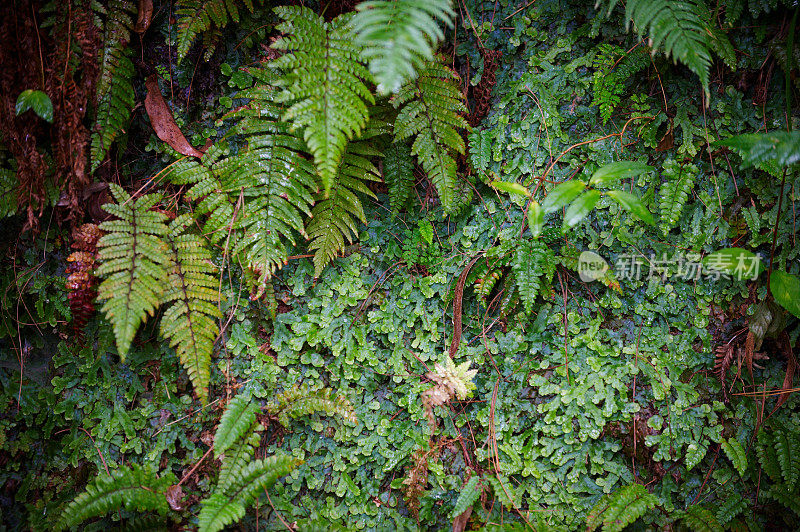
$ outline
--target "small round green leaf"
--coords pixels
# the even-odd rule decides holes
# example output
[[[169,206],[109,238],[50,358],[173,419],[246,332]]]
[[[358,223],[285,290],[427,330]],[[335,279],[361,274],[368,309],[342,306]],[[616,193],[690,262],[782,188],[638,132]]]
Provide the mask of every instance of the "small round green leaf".
[[[498,190],[503,191],[508,193],[512,193],[522,195],[527,197],[531,195],[527,188],[518,183],[514,183],[501,181],[492,181],[491,186]]]
[[[544,212],[541,206],[537,201],[532,200],[528,208],[527,218],[531,233],[534,238],[538,238],[541,234],[544,223]]]
[[[653,167],[640,162],[630,161],[620,161],[608,164],[595,171],[590,180],[589,184],[595,186],[603,186],[624,178],[635,176],[653,170]]]
[[[16,102],[16,115],[20,115],[31,108],[38,116],[47,121],[52,123],[53,119],[53,106],[49,97],[43,91],[27,89],[20,94]]]
[[[787,310],[800,319],[800,279],[796,276],[780,270],[772,270],[770,277],[770,290],[776,302],[777,302]]]
[[[572,227],[581,221],[594,207],[600,199],[600,193],[595,190],[589,190],[576,199],[574,202],[569,205],[565,214],[563,225],[564,229]]]
[[[555,211],[565,206],[578,196],[586,188],[586,183],[579,180],[572,180],[560,184],[550,191],[542,204],[543,209],[545,214]]]
[[[626,210],[646,223],[653,226],[655,224],[653,216],[643,203],[640,198],[632,194],[623,191],[615,190],[607,191],[608,196],[614,200]]]
[[[702,263],[705,268],[725,273],[740,279],[756,279],[764,269],[763,265],[759,257],[750,251],[740,248],[726,248],[710,254],[703,259]]]

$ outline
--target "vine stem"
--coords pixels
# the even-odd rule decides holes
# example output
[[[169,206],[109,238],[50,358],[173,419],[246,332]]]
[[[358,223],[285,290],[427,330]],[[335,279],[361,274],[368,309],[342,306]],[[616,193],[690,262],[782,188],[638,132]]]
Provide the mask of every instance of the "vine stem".
[[[196,464],[188,471],[178,483],[177,485],[180,486],[196,471],[199,466],[208,456],[212,452],[214,445],[212,444],[209,448]]]

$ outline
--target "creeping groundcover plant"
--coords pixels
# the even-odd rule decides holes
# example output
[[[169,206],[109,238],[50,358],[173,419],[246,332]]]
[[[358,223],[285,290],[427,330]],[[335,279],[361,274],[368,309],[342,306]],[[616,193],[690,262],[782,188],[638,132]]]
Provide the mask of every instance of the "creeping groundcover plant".
[[[546,0],[311,0],[15,0],[0,7],[0,517],[3,530],[537,530],[794,530],[800,514],[800,406],[795,379],[800,351],[800,51],[797,41],[799,7],[790,1]]]

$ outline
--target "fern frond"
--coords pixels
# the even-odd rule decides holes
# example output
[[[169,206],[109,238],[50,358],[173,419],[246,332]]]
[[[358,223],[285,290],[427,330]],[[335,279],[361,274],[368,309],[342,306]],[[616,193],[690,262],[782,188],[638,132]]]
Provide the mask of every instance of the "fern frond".
[[[311,240],[309,248],[315,252],[313,259],[316,279],[320,276],[325,266],[345,247],[346,243],[352,243],[358,235],[357,222],[367,223],[361,202],[357,194],[361,194],[375,198],[374,193],[367,188],[365,181],[380,181],[378,171],[367,158],[378,154],[364,141],[350,143],[337,171],[328,198],[320,194],[312,211],[306,230]]]
[[[133,24],[132,14],[137,12],[137,6],[130,0],[110,0],[105,9],[103,47],[100,56],[100,72],[96,92],[96,114],[91,143],[91,170],[95,171],[105,157],[111,145],[123,131],[127,124],[134,102],[134,92],[132,81],[134,74],[134,66],[129,57],[129,51],[127,47]]]
[[[384,181],[388,187],[390,204],[393,214],[398,213],[404,206],[410,197],[414,186],[414,161],[409,146],[403,142],[393,142],[386,151],[383,160]]]
[[[689,530],[700,532],[723,532],[723,528],[713,513],[704,507],[697,505],[693,505],[687,508],[683,516],[682,521],[687,525]]]
[[[450,0],[372,0],[358,4],[356,16],[352,19],[352,25],[375,80],[378,92],[384,94],[397,92],[402,84],[416,76],[416,72],[422,68],[425,60],[432,60],[435,47],[444,37],[440,24],[452,27],[454,15]]]
[[[106,302],[101,309],[112,324],[120,357],[124,360],[139,326],[160,305],[167,279],[169,257],[166,246],[162,238],[168,231],[165,221],[167,215],[149,210],[162,199],[160,194],[146,195],[134,200],[119,186],[111,184],[111,191],[117,202],[103,205],[103,209],[118,219],[101,223],[100,229],[106,233],[98,242],[98,258],[100,265],[95,274],[104,279],[98,290],[98,299]]]
[[[276,29],[286,35],[273,44],[272,48],[288,51],[270,65],[285,73],[276,83],[284,89],[276,100],[289,105],[282,118],[303,132],[305,141],[314,159],[326,196],[330,191],[340,162],[349,140],[360,136],[369,119],[368,104],[374,104],[374,97],[364,81],[370,79],[369,71],[360,63],[361,49],[354,42],[350,26],[351,14],[341,15],[329,23],[306,7],[282,6],[274,10],[283,21]]]
[[[313,194],[317,189],[313,164],[303,157],[305,145],[302,139],[291,133],[289,124],[281,120],[283,109],[273,102],[275,91],[270,85],[273,74],[269,70],[253,68],[248,71],[257,81],[256,86],[238,95],[249,100],[249,104],[230,116],[237,121],[232,131],[248,143],[233,155],[223,143],[210,148],[201,161],[185,159],[171,166],[169,178],[174,184],[191,185],[186,197],[199,201],[196,214],[207,215],[203,231],[213,242],[225,241],[244,268],[253,299],[260,297],[271,276],[287,261],[287,243],[295,244],[295,233],[306,235],[303,216],[310,214]]]
[[[268,404],[267,409],[270,413],[277,416],[279,421],[283,426],[288,428],[290,417],[294,419],[317,412],[323,413],[330,416],[337,415],[352,423],[356,423],[356,417],[351,403],[343,396],[337,395],[329,388],[313,390],[304,384],[303,386],[291,388],[278,395],[275,401]]]
[[[739,440],[734,437],[732,437],[727,440],[723,440],[721,447],[741,476],[744,476],[747,466],[747,456],[744,447]]]
[[[549,287],[555,270],[556,263],[554,254],[545,244],[537,240],[528,240],[520,242],[514,253],[512,268],[515,275],[515,280],[526,312],[530,312],[533,307],[536,297]]]
[[[445,211],[452,212],[455,206],[454,197],[456,174],[456,165],[453,153],[465,154],[465,142],[457,130],[462,129],[469,130],[469,126],[461,114],[467,112],[463,96],[457,82],[457,75],[438,59],[427,63],[417,78],[405,84],[393,98],[392,103],[399,111],[395,124],[395,135],[398,140],[404,140],[413,136],[412,152],[417,158],[431,181],[436,187],[440,200]]]
[[[592,532],[602,523],[604,532],[619,532],[629,525],[633,523],[650,509],[654,508],[658,502],[657,498],[651,494],[642,486],[638,484],[632,484],[621,488],[612,494],[608,494],[601,498],[595,506],[588,514],[586,532]]]
[[[665,235],[678,223],[682,212],[692,190],[699,170],[694,164],[683,165],[671,159],[664,163],[663,181],[660,192],[660,228]]]
[[[748,134],[731,137],[715,144],[729,147],[741,155],[744,166],[755,166],[773,162],[781,166],[787,166],[800,162],[800,132],[776,132],[757,134]]]
[[[711,50],[721,50],[725,59],[729,60],[731,46],[726,36],[715,27],[709,11],[701,0],[629,0],[626,4],[626,18],[628,25],[632,21],[637,31],[642,35],[648,34],[651,47],[655,50],[661,50],[668,56],[684,64],[698,76],[707,95],[708,94],[709,74],[712,59]],[[609,0],[609,12],[616,4],[618,0]]]
[[[184,215],[175,219],[169,226],[170,230],[165,239],[170,255],[170,270],[166,291],[162,301],[169,305],[161,318],[161,335],[170,339],[170,345],[176,349],[181,364],[185,367],[195,390],[204,405],[207,400],[211,356],[219,329],[217,321],[222,316],[216,304],[220,300],[215,273],[217,269],[211,260],[211,255],[200,236],[185,230],[192,219],[189,215]]]
[[[491,152],[492,146],[491,130],[484,129],[482,130],[474,129],[469,136],[469,150],[470,162],[473,169],[480,173],[486,173],[492,160],[492,156]]]
[[[220,423],[215,435],[214,442],[214,451],[216,457],[220,457],[235,443],[253,430],[253,426],[256,420],[256,415],[260,409],[258,404],[249,394],[239,394],[230,401],[225,410],[221,418]]]
[[[130,511],[154,511],[164,515],[168,513],[169,508],[165,495],[168,488],[177,482],[175,476],[169,471],[159,478],[155,473],[136,465],[115,470],[110,474],[101,474],[88,484],[85,492],[79,495],[66,507],[56,526],[56,530],[63,530],[77,525],[86,520],[103,515],[123,507]]]
[[[227,26],[229,22],[239,23],[239,0],[181,0],[174,10],[178,19],[177,42],[178,63],[180,63],[186,55],[197,36],[208,31],[214,27],[221,29]],[[252,0],[244,0],[243,3],[251,13],[254,9]]]
[[[741,495],[737,493],[732,493],[718,508],[716,516],[717,520],[722,526],[727,524],[743,512],[747,507],[747,503]]]
[[[210,496],[201,502],[202,506],[198,519],[199,532],[217,532],[229,524],[240,520],[244,515],[247,507],[253,503],[263,490],[268,489],[281,477],[289,473],[303,462],[298,459],[283,455],[275,455],[268,458],[251,462],[241,470],[236,473],[234,483],[224,492],[217,490]]]
[[[464,486],[455,502],[454,507],[451,513],[451,517],[455,517],[462,514],[467,508],[471,507],[480,495],[482,490],[479,486],[480,476],[474,474]]]
[[[240,471],[253,459],[256,449],[260,443],[262,427],[257,423],[252,423],[250,427],[250,431],[245,433],[229,447],[225,451],[222,458],[222,464],[219,476],[215,490],[220,490],[225,491],[232,485],[236,477],[236,473]]]

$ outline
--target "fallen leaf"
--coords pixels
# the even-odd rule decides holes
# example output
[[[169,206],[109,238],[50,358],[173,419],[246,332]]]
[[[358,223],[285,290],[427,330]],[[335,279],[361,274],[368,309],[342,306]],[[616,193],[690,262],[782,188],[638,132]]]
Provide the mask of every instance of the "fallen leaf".
[[[146,81],[147,93],[145,100],[145,107],[154,130],[159,138],[181,154],[201,158],[203,154],[192,146],[185,137],[175,121],[173,116],[160,91],[155,75],[151,75]]]
[[[169,487],[166,492],[165,496],[168,503],[171,509],[176,511],[180,511],[184,509],[183,502],[182,500],[184,496],[182,489],[180,485],[176,484]]]
[[[140,34],[144,33],[149,27],[152,21],[153,5],[153,0],[139,0],[138,7],[138,15],[137,20],[134,26],[134,31]]]

